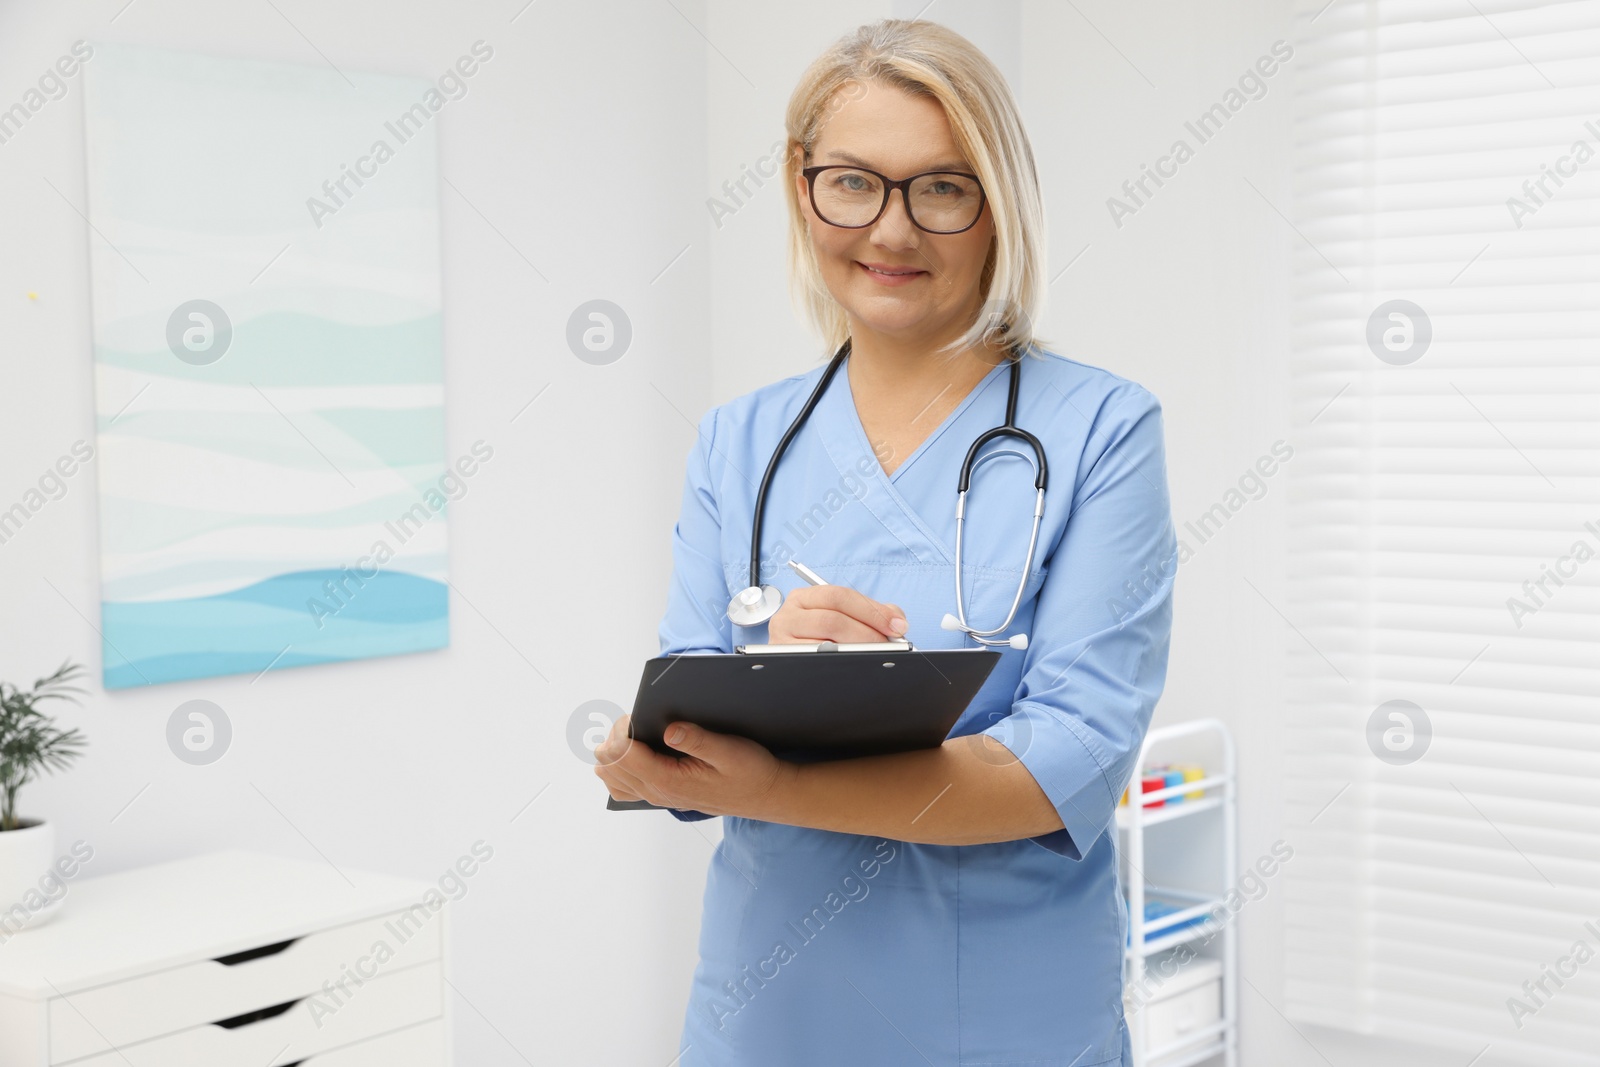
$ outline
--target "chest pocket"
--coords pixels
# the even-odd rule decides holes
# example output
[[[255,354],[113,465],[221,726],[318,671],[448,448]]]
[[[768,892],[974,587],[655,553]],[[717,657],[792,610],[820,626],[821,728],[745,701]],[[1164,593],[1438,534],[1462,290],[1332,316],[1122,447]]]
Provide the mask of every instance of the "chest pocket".
[[[1021,568],[978,567],[967,562],[962,569],[967,624],[979,630],[991,629],[1000,625],[1010,611],[1022,579]],[[1028,574],[1016,614],[1000,638],[1026,629],[1026,622],[1032,618],[1034,601],[1047,573],[1039,567]],[[950,596],[954,600],[953,577]],[[954,613],[953,601],[949,610]]]

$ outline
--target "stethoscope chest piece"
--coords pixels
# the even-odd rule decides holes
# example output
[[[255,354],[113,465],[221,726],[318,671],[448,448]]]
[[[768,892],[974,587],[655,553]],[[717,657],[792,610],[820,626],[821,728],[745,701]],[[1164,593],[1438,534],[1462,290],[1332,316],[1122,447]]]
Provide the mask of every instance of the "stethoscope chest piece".
[[[743,627],[757,627],[769,621],[778,611],[782,602],[781,593],[774,586],[747,586],[729,601],[727,612],[730,622]]]

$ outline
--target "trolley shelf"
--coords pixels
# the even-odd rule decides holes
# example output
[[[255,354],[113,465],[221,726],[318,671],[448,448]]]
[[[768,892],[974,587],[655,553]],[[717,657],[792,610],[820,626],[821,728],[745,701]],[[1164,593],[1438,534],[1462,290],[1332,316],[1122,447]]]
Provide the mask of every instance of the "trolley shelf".
[[[1229,1048],[1223,1041],[1213,1041],[1203,1047],[1180,1053],[1175,1051],[1170,1054],[1157,1049],[1152,1061],[1159,1059],[1162,1067],[1189,1067],[1226,1053]],[[1175,1048],[1169,1045],[1163,1048]]]
[[[1131,947],[1127,949],[1125,955],[1130,960],[1138,956],[1146,958],[1160,954],[1185,943],[1205,939],[1215,932],[1213,928],[1203,925],[1189,927],[1147,941],[1142,951],[1137,951]]]
[[[1184,800],[1176,804],[1168,804],[1162,807],[1146,807],[1142,809],[1141,820],[1144,826],[1155,825],[1181,817],[1215,809],[1224,803],[1224,799],[1218,795],[1196,800]],[[1119,829],[1126,830],[1133,817],[1131,806],[1118,807],[1117,820]],[[1172,792],[1180,794],[1193,791],[1202,783],[1196,782],[1180,787],[1172,787]],[[1226,784],[1226,778],[1207,778],[1206,782],[1217,784]],[[1146,794],[1146,802],[1149,797],[1157,794]]]
[[[1225,898],[1237,876],[1236,777],[1234,746],[1226,726],[1216,719],[1202,719],[1149,730],[1135,768],[1148,766],[1153,748],[1167,749],[1180,739],[1209,740],[1220,748],[1222,766],[1204,778],[1130,797],[1116,810],[1116,841],[1122,862],[1118,864],[1129,902],[1129,943],[1125,948],[1125,978],[1130,989],[1142,986],[1148,972],[1147,959],[1185,944],[1205,940],[1221,963],[1221,1018],[1151,1048],[1150,1012],[1159,999],[1145,1003],[1128,1018],[1135,1067],[1193,1067],[1219,1056],[1228,1067],[1238,1066],[1237,933],[1232,922],[1190,922],[1225,908]],[[1198,888],[1186,889],[1146,883],[1149,852],[1173,841],[1172,833],[1189,839],[1189,846],[1155,868],[1161,878]],[[1208,817],[1222,823],[1200,824],[1202,836],[1195,840],[1187,829],[1147,838],[1147,829],[1191,816]],[[1150,898],[1185,905],[1172,913],[1146,921],[1145,904]],[[1221,847],[1209,855],[1196,841],[1220,840]],[[1187,795],[1199,792],[1205,795],[1192,799]],[[1161,807],[1145,806],[1163,800]]]

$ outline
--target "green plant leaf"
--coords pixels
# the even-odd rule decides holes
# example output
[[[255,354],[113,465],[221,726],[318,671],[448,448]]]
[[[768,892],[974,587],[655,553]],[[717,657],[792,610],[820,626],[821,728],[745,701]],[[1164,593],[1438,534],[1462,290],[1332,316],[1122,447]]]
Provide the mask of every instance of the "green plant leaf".
[[[66,700],[75,703],[86,690],[74,684],[84,673],[84,667],[65,661],[50,675],[36,680],[31,689],[23,690],[10,683],[0,682],[0,830],[14,830],[17,826],[15,807],[18,790],[42,774],[65,769],[83,753],[87,740],[78,729],[58,729],[50,716],[38,709],[37,704],[50,699]]]

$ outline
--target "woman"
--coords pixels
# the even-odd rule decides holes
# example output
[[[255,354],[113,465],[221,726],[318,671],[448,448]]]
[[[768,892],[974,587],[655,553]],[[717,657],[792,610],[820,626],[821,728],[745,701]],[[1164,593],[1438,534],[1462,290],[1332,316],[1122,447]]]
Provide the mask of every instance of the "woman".
[[[1016,423],[1041,438],[1052,474],[1033,569],[1023,574],[1035,498],[1031,460],[1004,454],[974,474],[963,541],[963,598],[973,628],[997,626],[1023,583],[1021,606],[1005,635],[1026,633],[1027,648],[1001,647],[1001,660],[940,749],[824,763],[790,764],[747,740],[678,723],[667,734],[682,760],[629,744],[625,717],[598,751],[598,773],[614,798],[651,800],[683,819],[725,816],[723,843],[708,870],[697,967],[684,1025],[682,1065],[970,1065],[1082,1066],[1130,1063],[1121,997],[1125,920],[1111,822],[1166,675],[1175,558],[1158,401],[1138,384],[1038,348],[1026,314],[1042,298],[1042,215],[1031,151],[1003,77],[969,41],[931,22],[884,20],[843,39],[807,70],[787,109],[791,268],[812,318],[844,359],[776,469],[762,527],[762,581],[790,588],[780,610],[763,627],[734,626],[723,608],[747,582],[755,488],[779,439],[824,375],[820,366],[714,409],[702,419],[674,539],[675,573],[660,635],[664,652],[731,651],[736,643],[910,639],[917,648],[962,647],[973,639],[940,626],[953,604],[957,472],[973,439],[1004,421],[1012,351],[1023,351]],[[793,556],[830,583],[804,586],[781,565]],[[984,449],[1028,451],[1005,438]]]

